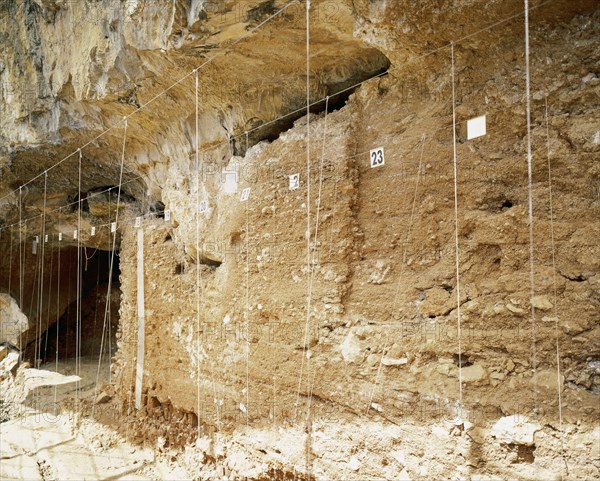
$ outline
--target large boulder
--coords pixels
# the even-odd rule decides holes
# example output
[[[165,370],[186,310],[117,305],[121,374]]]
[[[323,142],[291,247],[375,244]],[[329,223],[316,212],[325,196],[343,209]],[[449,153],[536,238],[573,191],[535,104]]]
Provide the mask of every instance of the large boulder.
[[[0,342],[6,342],[22,350],[21,342],[22,338],[21,334],[25,332],[29,329],[29,322],[27,317],[20,309],[17,303],[12,297],[7,294],[0,294]]]

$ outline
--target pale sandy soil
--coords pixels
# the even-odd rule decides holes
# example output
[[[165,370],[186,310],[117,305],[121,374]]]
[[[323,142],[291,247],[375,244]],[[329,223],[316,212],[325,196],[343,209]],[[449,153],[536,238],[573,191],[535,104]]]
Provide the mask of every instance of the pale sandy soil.
[[[15,379],[8,377],[3,381],[3,399],[13,399],[4,404],[5,411],[11,419],[0,424],[0,480],[78,480],[134,480],[191,479],[183,469],[159,457],[150,449],[132,445],[117,433],[111,422],[110,404],[93,404],[97,363],[91,360],[82,360],[81,376],[56,374],[54,365],[44,365],[39,369],[20,369]],[[91,416],[82,416],[77,408],[77,395],[78,379],[80,391],[79,407],[84,410],[94,408],[94,417],[107,423],[96,422]],[[59,363],[59,371],[66,372],[74,371],[74,362]],[[106,369],[100,376],[101,381],[107,377]]]

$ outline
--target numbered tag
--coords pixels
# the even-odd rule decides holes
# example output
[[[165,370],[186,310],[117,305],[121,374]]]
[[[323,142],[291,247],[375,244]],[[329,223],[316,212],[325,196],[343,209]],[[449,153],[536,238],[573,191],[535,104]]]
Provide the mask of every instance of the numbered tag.
[[[165,210],[164,213],[164,217],[165,221],[170,221],[171,217],[171,213],[170,210]]]
[[[474,118],[467,121],[467,139],[469,140],[480,137],[486,135],[486,116],[485,115],[478,117]]]
[[[201,213],[205,213],[208,209],[208,202],[206,201],[201,201],[199,205],[199,212]]]
[[[32,254],[37,254],[37,249],[38,239],[36,236],[36,240],[33,241],[32,246]]]
[[[300,184],[300,175],[301,174],[298,173],[291,175],[289,177],[289,189],[293,191],[298,189]]]
[[[93,226],[91,228],[91,236],[95,236],[96,234],[96,228],[97,227]]]
[[[49,237],[49,235],[45,235],[44,241],[46,242],[44,243],[48,243]]]
[[[136,217],[135,219],[134,226],[137,228],[141,227],[141,217]]]
[[[78,237],[78,232],[79,231],[75,230],[73,232],[73,239],[77,239]]]
[[[370,162],[371,168],[379,167],[384,165],[384,151],[383,147],[379,147],[370,151]]]
[[[115,233],[117,229],[117,224],[118,223],[114,222],[112,223],[111,224],[111,233]]]
[[[63,235],[64,234],[60,233],[59,232],[58,237],[59,242],[62,241],[63,237]]]
[[[35,236],[34,238],[34,242],[37,243],[39,243],[39,236]]]
[[[251,189],[251,188],[247,188],[243,189],[240,199],[241,203],[242,202],[248,201]]]

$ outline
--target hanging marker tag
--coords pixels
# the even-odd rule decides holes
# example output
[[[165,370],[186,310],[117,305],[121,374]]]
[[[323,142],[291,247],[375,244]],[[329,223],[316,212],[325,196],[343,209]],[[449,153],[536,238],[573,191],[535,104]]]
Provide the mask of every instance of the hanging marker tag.
[[[467,121],[467,139],[469,140],[480,137],[486,135],[486,115],[474,118]]]
[[[240,199],[241,202],[244,202],[248,200],[250,194],[251,188],[247,188],[243,189]]]
[[[49,239],[49,235],[46,234],[44,240],[45,243],[47,243]]]
[[[295,190],[299,188],[300,182],[300,175],[301,174],[298,173],[291,175],[289,177],[289,189],[291,190]]]
[[[96,234],[96,228],[97,227],[93,226],[91,228],[91,236],[95,236]]]
[[[134,226],[137,228],[141,227],[141,217],[136,217],[134,222]]]
[[[37,236],[36,239],[32,244],[32,254],[37,254],[37,245],[38,241],[37,240]]]
[[[117,224],[118,223],[114,222],[112,223],[111,224],[111,233],[115,233],[117,229]]]
[[[206,201],[201,201],[199,205],[199,212],[201,213],[205,213],[208,209],[208,202]]]
[[[39,236],[35,236],[34,241],[35,243],[39,243]]]
[[[61,241],[62,241],[63,237],[63,235],[64,234],[60,233],[58,235],[58,240]]]
[[[73,239],[77,239],[78,237],[78,231],[76,230],[74,230],[73,235]]]
[[[171,217],[171,213],[170,210],[165,210],[164,213],[164,217],[165,221],[170,221]]]
[[[384,165],[384,151],[383,147],[378,147],[380,148],[372,149],[370,152],[370,162],[371,168],[379,167]]]

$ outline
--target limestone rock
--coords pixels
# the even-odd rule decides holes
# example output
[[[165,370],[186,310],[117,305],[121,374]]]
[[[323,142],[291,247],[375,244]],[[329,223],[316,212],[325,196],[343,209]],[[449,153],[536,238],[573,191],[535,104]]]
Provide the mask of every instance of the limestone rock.
[[[511,303],[507,303],[506,306],[507,309],[511,312],[518,315],[521,315],[525,314],[525,310],[519,307],[518,307]]]
[[[411,481],[411,479],[406,469],[403,469],[398,478],[399,481]]]
[[[25,342],[27,340],[22,338],[22,334],[30,328],[27,316],[22,312],[14,299],[3,292],[0,296],[0,342],[7,342],[19,348],[21,341]]]
[[[111,395],[103,391],[102,391],[96,396],[95,400],[95,404],[103,404],[108,402],[112,399]]]
[[[349,461],[348,464],[349,468],[353,471],[358,471],[360,467],[360,462],[357,457],[353,456],[352,456]]]
[[[393,358],[383,357],[381,361],[382,364],[386,366],[398,366],[407,364],[408,361],[407,358]]]
[[[533,297],[532,302],[534,308],[545,311],[553,309],[553,305],[550,301],[546,296],[540,295],[542,296],[537,296]]]
[[[462,368],[462,381],[468,383],[473,382],[477,382],[482,381],[488,378],[488,372],[485,368],[477,364],[475,364],[467,367]]]
[[[353,363],[358,361],[362,354],[360,344],[358,340],[355,336],[353,332],[350,332],[344,341],[339,348],[343,358],[346,363]]]
[[[506,416],[498,420],[491,429],[491,435],[503,444],[515,444],[527,446],[533,446],[535,441],[534,437],[536,432],[541,429],[540,425],[529,422],[527,417],[517,414],[509,416]]]
[[[381,260],[378,260],[373,271],[371,272],[369,280],[370,283],[378,285],[383,283],[391,268],[387,263]]]
[[[400,465],[404,467],[406,463],[406,456],[404,451],[396,450],[397,451],[392,451],[390,454],[393,459]]]
[[[419,307],[419,311],[426,316],[438,316],[443,314],[448,310],[448,306],[452,299],[451,294],[441,287],[435,287],[427,290],[425,293],[425,298]]]
[[[533,377],[531,382],[536,384],[538,388],[542,388],[548,390],[556,391],[558,385],[563,390],[564,380],[564,376],[561,374],[557,380],[557,370],[543,370],[541,371],[537,371]]]

